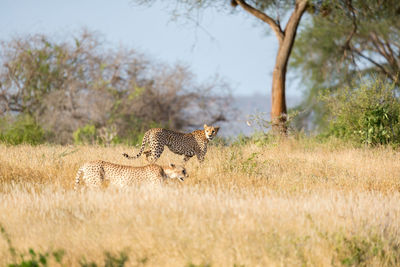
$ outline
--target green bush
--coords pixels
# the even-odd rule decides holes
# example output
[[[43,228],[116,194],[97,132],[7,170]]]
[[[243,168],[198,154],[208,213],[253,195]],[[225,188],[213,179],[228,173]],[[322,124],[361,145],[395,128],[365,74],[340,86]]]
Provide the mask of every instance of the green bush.
[[[140,145],[142,142],[144,135],[146,131],[152,128],[168,128],[167,126],[160,123],[155,122],[151,121],[144,121],[138,118],[131,117],[131,124],[130,126],[126,128],[125,132],[121,137],[120,139],[122,144],[123,143],[129,145]]]
[[[95,125],[93,124],[88,124],[83,127],[77,129],[73,134],[74,143],[77,144],[95,144],[97,141],[97,130]]]
[[[6,116],[0,119],[0,141],[12,145],[16,145],[24,143],[34,145],[44,143],[46,138],[46,134],[42,127],[36,123],[34,119],[28,115],[21,115],[16,117]]]
[[[256,131],[258,132],[254,132],[251,136],[246,136],[242,134],[240,134],[235,137],[231,140],[231,145],[234,146],[246,146],[244,145],[254,144],[260,147],[270,144],[276,143],[279,139],[280,137],[269,132],[268,132]]]
[[[321,100],[327,105],[328,110],[328,114],[326,119],[330,121],[327,132],[323,134],[326,136],[334,136],[347,141],[352,141],[361,144],[375,145],[400,144],[400,126],[399,122],[400,110],[400,101],[396,94],[397,89],[394,83],[390,83],[379,79],[364,79],[364,80],[352,82],[352,86],[340,88],[333,93],[327,91],[321,96]]]

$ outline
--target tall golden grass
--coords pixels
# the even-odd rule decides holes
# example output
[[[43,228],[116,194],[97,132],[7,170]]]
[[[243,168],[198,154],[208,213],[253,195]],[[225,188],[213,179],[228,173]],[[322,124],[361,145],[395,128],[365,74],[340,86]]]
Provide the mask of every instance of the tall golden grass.
[[[109,189],[72,191],[76,171],[83,162],[96,159],[138,166],[146,164],[143,158],[129,161],[121,157],[123,152],[133,153],[138,150],[122,146],[112,147],[88,146],[0,146],[0,221],[16,250],[26,253],[29,248],[44,252],[62,249],[66,252],[62,262],[68,266],[78,266],[82,259],[102,264],[105,251],[116,255],[123,251],[129,258],[127,265],[170,266],[208,265],[215,266],[295,266],[303,265],[320,266],[343,265],[393,266],[400,265],[400,153],[390,148],[355,148],[333,143],[321,145],[311,141],[289,141],[261,146],[252,144],[241,146],[211,147],[202,166],[193,158],[186,165],[190,176],[184,183],[169,183],[163,186],[138,186],[122,190]],[[0,239],[0,266],[14,261],[4,234]],[[182,162],[182,158],[166,150],[157,163]]]

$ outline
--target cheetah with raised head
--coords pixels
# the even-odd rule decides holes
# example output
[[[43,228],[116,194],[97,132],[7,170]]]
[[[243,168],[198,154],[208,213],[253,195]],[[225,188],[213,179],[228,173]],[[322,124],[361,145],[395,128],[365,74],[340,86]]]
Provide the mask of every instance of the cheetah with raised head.
[[[184,162],[188,161],[192,157],[196,154],[198,161],[203,162],[207,151],[207,143],[214,138],[221,127],[208,126],[204,123],[204,130],[196,130],[190,133],[182,133],[170,130],[159,128],[154,128],[149,130],[145,133],[139,153],[135,156],[130,156],[124,152],[122,155],[129,159],[134,159],[140,157],[141,153],[145,153],[147,161],[154,162],[160,157],[166,145],[173,153],[180,155],[184,155]],[[145,148],[145,144],[149,144],[150,150],[143,152]]]
[[[160,184],[167,179],[178,179],[183,182],[188,175],[185,168],[171,163],[169,166],[161,166],[154,164],[138,167],[129,166],[116,164],[99,160],[86,163],[78,170],[75,181],[75,190],[77,190],[81,179],[81,175],[83,174],[82,179],[88,187],[101,187],[105,182],[109,182],[109,185],[113,185],[121,187],[142,183]]]

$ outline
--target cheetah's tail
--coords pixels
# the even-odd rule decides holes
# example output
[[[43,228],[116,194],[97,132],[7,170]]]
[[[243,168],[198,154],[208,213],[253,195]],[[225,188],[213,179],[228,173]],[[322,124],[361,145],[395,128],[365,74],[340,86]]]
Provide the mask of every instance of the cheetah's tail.
[[[75,180],[74,190],[77,191],[78,189],[79,184],[80,180],[81,173],[82,175],[83,173],[83,168],[80,168],[77,172]]]
[[[124,154],[122,155],[128,159],[135,159],[140,157],[143,152],[145,148],[145,145],[148,143],[150,131],[147,131],[144,135],[141,146],[139,153],[135,156],[130,156],[126,153],[122,153]]]

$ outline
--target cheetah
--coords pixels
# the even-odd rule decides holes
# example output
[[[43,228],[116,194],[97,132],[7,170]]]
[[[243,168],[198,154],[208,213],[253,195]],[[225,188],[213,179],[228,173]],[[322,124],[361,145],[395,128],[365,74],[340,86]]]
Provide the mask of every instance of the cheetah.
[[[105,182],[109,182],[109,185],[114,185],[122,188],[133,184],[144,183],[159,184],[168,178],[172,179],[176,178],[183,182],[188,175],[185,168],[171,163],[167,166],[162,167],[158,165],[154,164],[139,167],[135,167],[116,164],[99,160],[85,163],[78,171],[76,176],[74,189],[77,190],[80,182],[81,175],[83,174],[82,179],[88,187],[99,187],[103,186]]]
[[[196,130],[190,133],[182,133],[170,130],[159,128],[154,128],[149,130],[145,133],[139,153],[135,156],[130,156],[124,152],[122,155],[129,159],[134,159],[140,157],[141,154],[144,153],[148,162],[154,163],[160,157],[166,145],[173,153],[180,155],[184,155],[183,161],[186,162],[192,157],[196,155],[199,162],[203,162],[207,151],[207,143],[214,138],[219,130],[219,127],[208,126],[204,123],[204,130]],[[150,150],[143,152],[147,143],[149,144]]]

